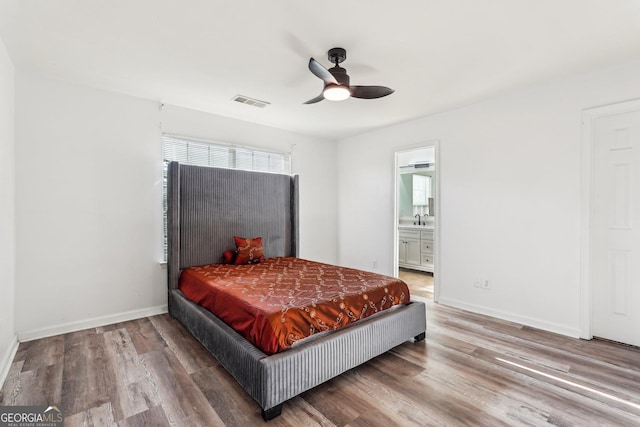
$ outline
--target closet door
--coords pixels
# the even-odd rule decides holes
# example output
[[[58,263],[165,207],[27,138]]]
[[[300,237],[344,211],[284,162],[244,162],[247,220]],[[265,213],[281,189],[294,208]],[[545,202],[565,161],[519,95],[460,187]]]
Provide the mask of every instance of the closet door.
[[[640,111],[602,117],[595,120],[593,136],[594,154],[592,238],[591,245],[592,293],[592,330],[594,336],[634,345],[640,347]]]

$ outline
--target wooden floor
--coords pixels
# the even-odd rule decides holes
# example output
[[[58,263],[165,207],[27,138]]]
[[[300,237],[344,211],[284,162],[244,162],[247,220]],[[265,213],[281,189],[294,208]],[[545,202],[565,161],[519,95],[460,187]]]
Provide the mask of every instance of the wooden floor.
[[[269,422],[271,426],[310,426],[477,425],[481,426],[524,425],[594,426],[601,425],[640,425],[640,350],[600,341],[576,340],[428,302],[428,324],[426,340],[418,343],[408,342],[381,356],[285,403],[281,416]],[[263,425],[259,408],[216,361],[171,316],[161,315],[96,329],[92,329],[20,344],[18,351],[0,395],[1,405],[59,405],[66,417],[65,426],[136,426],[159,425],[194,426],[217,425],[240,426]]]
[[[422,271],[400,268],[399,271],[399,278],[407,283],[410,290],[411,295],[433,300],[434,286],[434,278],[433,273],[423,272]]]

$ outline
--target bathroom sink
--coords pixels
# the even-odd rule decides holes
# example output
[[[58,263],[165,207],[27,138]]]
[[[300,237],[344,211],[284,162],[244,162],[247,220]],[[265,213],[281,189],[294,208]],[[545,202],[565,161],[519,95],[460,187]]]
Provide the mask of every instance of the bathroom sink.
[[[434,228],[433,224],[423,224],[419,225],[407,224],[402,224],[398,226],[399,229],[416,230],[433,230]]]

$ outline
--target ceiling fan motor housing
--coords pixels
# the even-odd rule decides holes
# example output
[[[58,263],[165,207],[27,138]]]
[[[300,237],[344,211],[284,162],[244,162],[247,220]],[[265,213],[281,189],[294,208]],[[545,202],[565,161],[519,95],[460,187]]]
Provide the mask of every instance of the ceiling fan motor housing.
[[[328,70],[335,78],[339,84],[345,86],[349,87],[350,85],[350,78],[345,69],[341,67],[337,66],[333,67]]]

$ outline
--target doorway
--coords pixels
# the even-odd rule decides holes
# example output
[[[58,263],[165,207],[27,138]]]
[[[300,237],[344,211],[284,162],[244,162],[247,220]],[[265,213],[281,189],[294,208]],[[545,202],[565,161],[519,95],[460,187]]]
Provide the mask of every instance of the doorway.
[[[637,100],[583,111],[583,141],[582,145],[583,163],[582,189],[583,193],[582,220],[583,247],[581,256],[583,276],[581,285],[584,297],[581,303],[581,337],[589,339],[597,337],[632,345],[640,346],[640,282],[640,203],[636,196],[640,187],[640,174],[634,171],[640,169],[640,100]]]
[[[394,173],[395,181],[394,250],[394,270],[397,276],[408,284],[412,298],[438,301],[440,289],[439,268],[440,229],[439,225],[440,193],[439,141],[429,141],[422,144],[403,148],[395,152]]]

